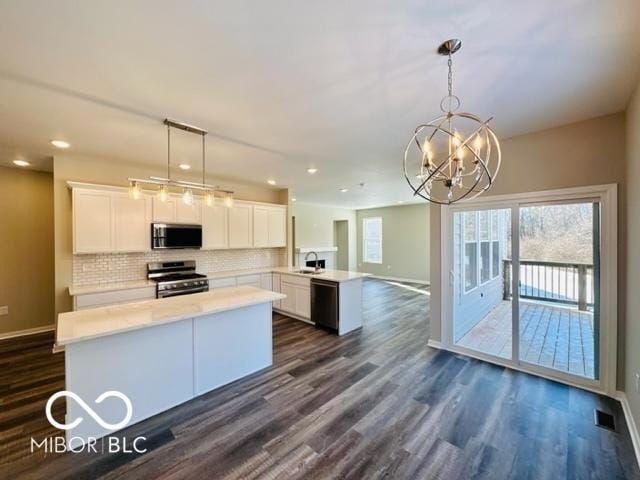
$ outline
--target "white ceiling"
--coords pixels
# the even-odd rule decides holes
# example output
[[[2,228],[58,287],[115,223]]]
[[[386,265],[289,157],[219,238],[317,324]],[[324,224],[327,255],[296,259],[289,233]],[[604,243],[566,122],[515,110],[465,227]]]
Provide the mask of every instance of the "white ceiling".
[[[454,87],[466,110],[484,117],[495,116],[494,128],[502,138],[623,110],[638,79],[640,63],[640,3],[636,0],[439,1],[408,0],[240,1],[29,1],[2,2],[0,9],[0,131],[1,159],[6,162],[12,154],[52,156],[51,138],[67,139],[77,153],[149,163],[166,161],[166,139],[161,120],[167,116],[207,128],[208,169],[219,175],[262,183],[273,176],[281,187],[290,187],[299,201],[354,207],[390,204],[412,200],[401,174],[402,151],[414,126],[435,116],[446,87],[446,60],[434,53],[439,42],[455,35],[463,40],[463,48],[454,58]],[[185,140],[175,155],[181,160],[197,162],[197,138],[189,148]],[[310,165],[320,169],[313,177],[305,172]]]

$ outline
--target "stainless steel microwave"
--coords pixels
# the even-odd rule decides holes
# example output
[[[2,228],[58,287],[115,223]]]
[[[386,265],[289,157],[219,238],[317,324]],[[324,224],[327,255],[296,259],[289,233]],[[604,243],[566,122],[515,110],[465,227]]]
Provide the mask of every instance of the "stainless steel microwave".
[[[202,225],[154,223],[151,226],[151,235],[152,249],[200,249],[202,246]]]

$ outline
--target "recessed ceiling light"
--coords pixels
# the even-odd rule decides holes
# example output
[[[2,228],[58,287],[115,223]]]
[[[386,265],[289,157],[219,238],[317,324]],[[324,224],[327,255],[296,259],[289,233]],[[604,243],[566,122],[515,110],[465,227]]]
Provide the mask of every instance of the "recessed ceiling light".
[[[275,185],[276,183],[276,181],[272,179],[270,179],[266,182],[271,185]]]
[[[401,200],[400,200],[396,202],[399,204],[401,204],[405,202]]]
[[[24,160],[19,159],[13,161],[14,164],[21,167],[26,167],[31,165],[29,162]]]
[[[297,199],[294,197],[295,198],[291,198],[292,203],[293,202],[296,202]]]
[[[308,168],[307,171],[310,174],[315,174],[317,172],[317,168]]]
[[[341,188],[340,191],[341,193],[345,193],[349,191],[348,190],[347,188]]]
[[[179,167],[180,169],[184,170],[188,170],[192,167],[188,164],[180,164]]]
[[[56,147],[62,149],[66,149],[70,147],[70,144],[67,142],[63,140],[58,140],[55,139],[50,141],[50,143]]]

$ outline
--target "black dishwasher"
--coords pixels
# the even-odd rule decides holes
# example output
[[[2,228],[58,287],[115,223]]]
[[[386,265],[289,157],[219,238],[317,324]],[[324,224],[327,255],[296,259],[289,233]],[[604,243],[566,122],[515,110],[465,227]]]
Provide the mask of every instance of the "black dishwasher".
[[[338,283],[326,280],[311,278],[311,321],[314,322],[316,327],[338,333],[339,325],[339,292]]]

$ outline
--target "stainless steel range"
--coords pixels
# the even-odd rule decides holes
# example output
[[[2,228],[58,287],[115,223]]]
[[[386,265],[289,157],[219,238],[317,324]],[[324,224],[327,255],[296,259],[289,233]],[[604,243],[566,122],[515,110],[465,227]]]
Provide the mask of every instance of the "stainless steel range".
[[[156,298],[165,298],[175,296],[209,291],[209,284],[206,275],[195,273],[196,266],[195,261],[172,261],[170,262],[160,262],[148,263],[147,268],[147,278],[156,282]]]

